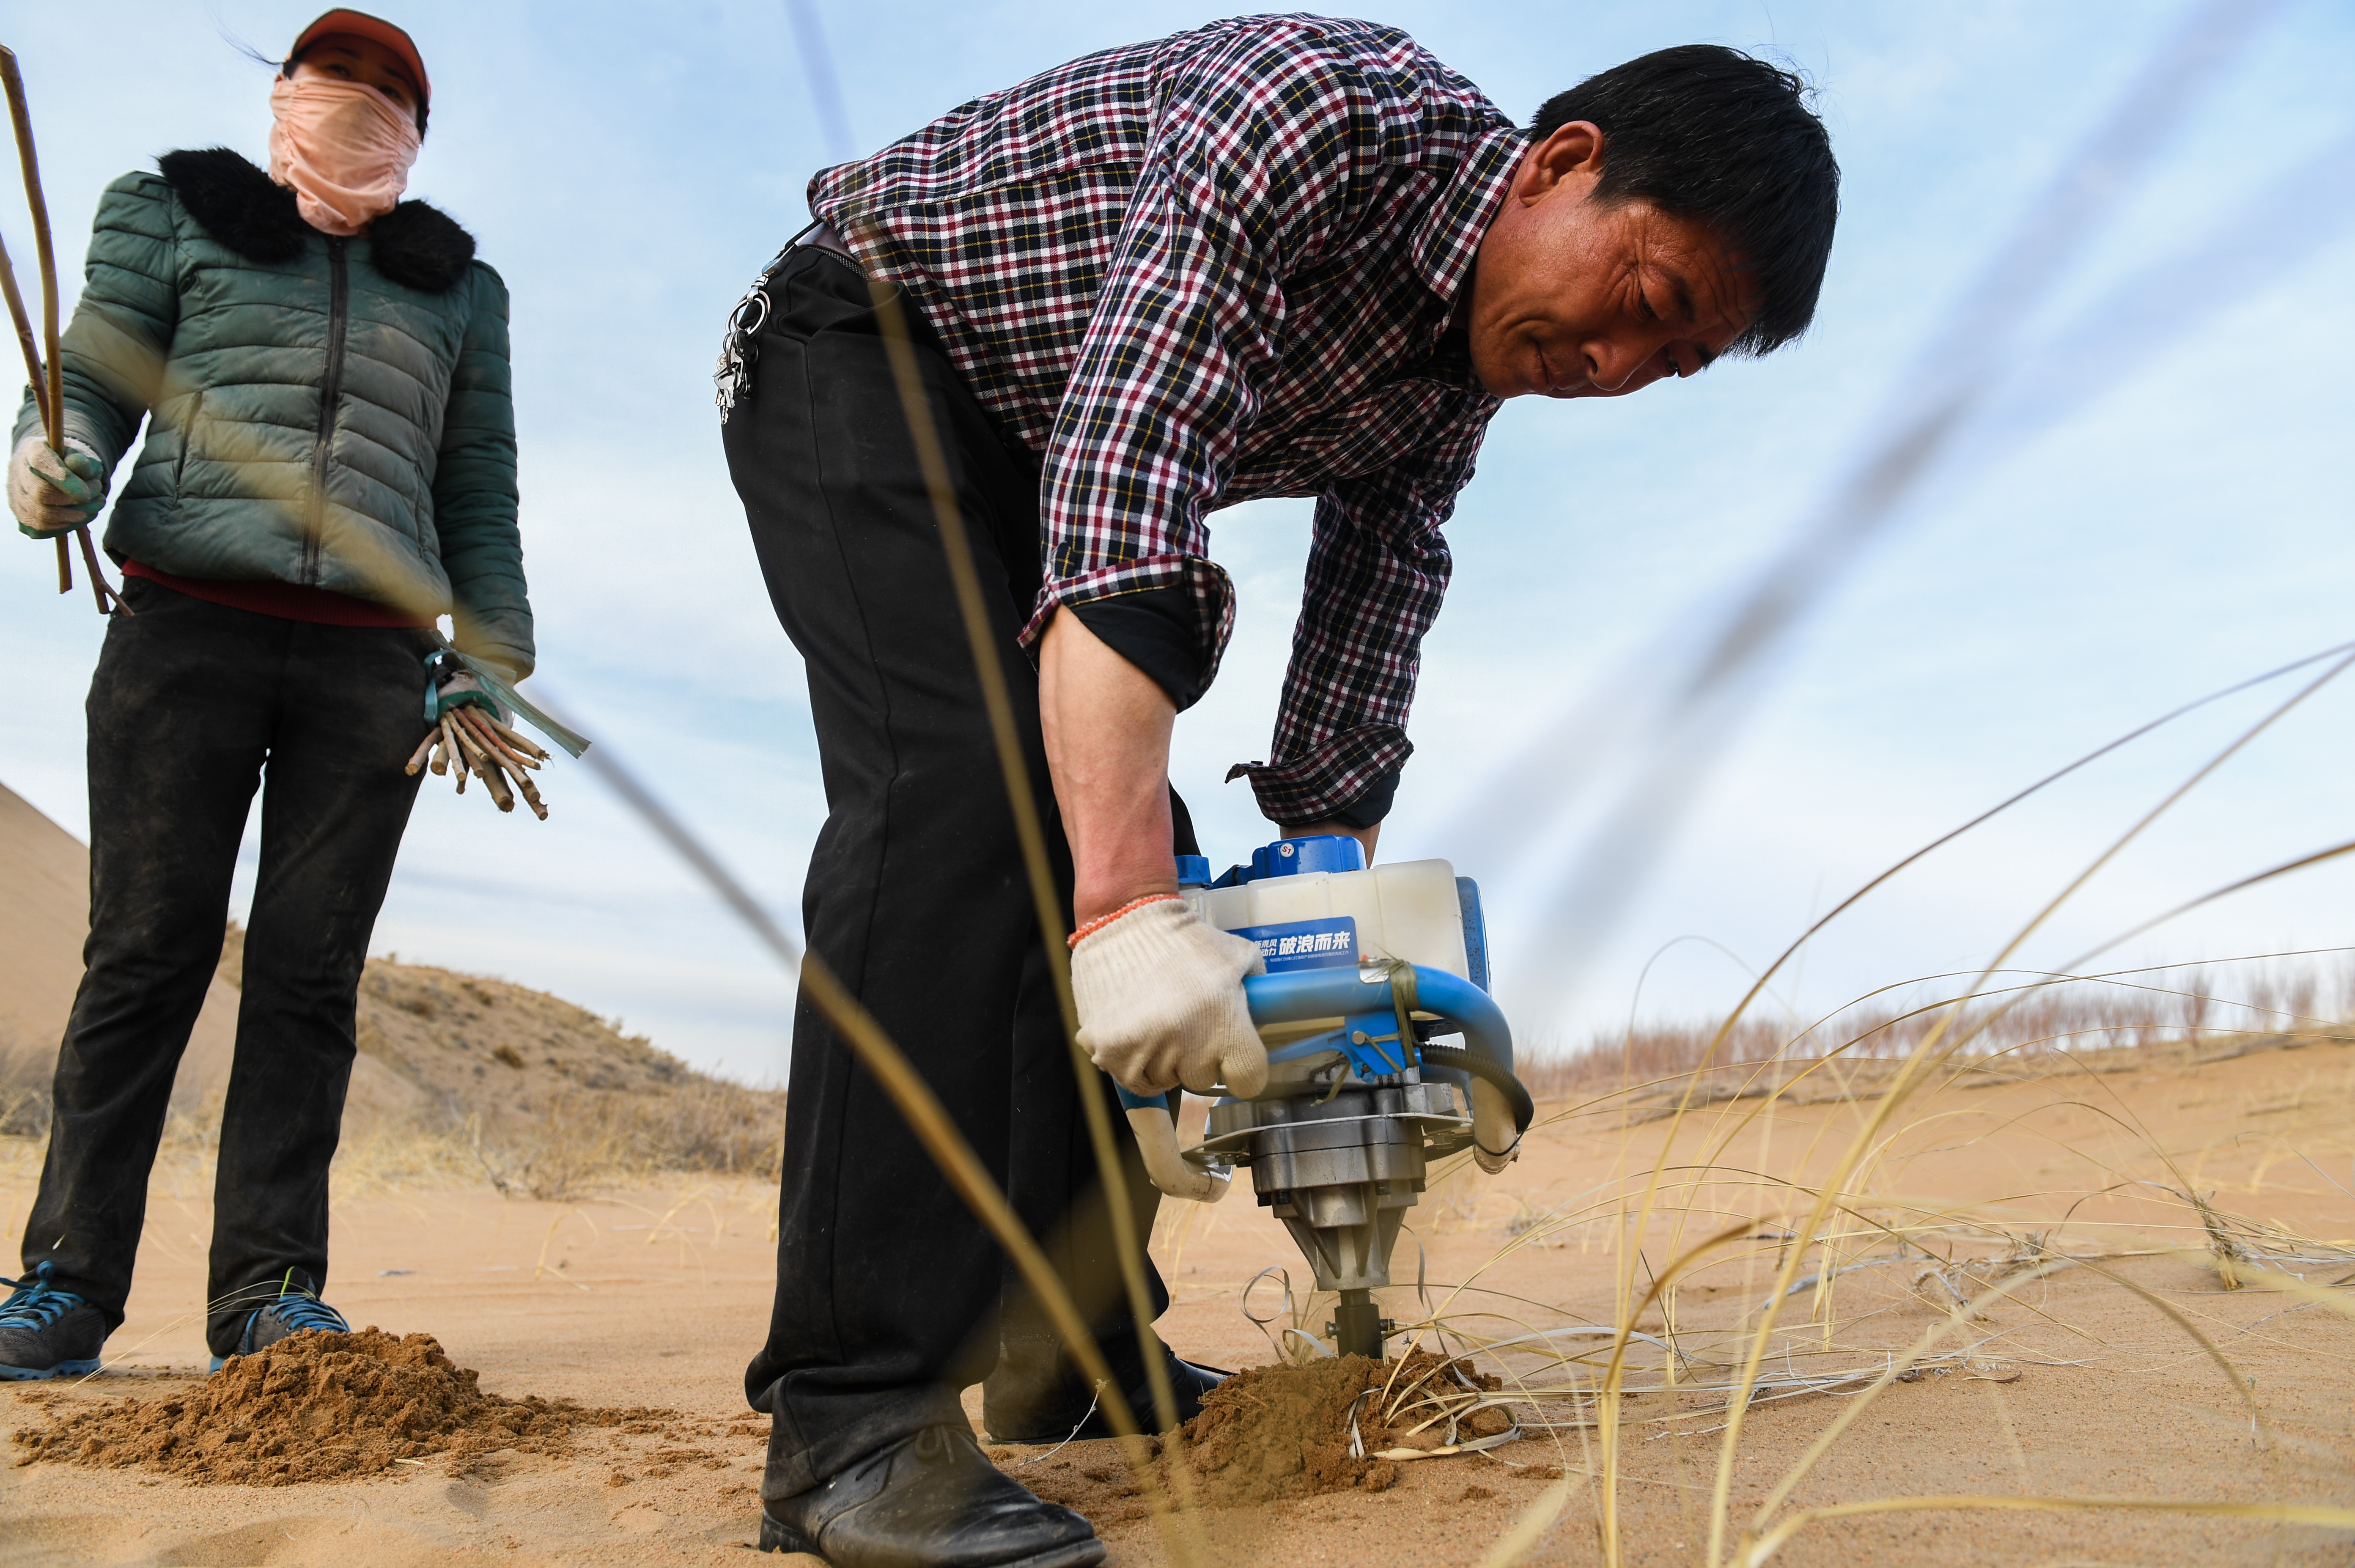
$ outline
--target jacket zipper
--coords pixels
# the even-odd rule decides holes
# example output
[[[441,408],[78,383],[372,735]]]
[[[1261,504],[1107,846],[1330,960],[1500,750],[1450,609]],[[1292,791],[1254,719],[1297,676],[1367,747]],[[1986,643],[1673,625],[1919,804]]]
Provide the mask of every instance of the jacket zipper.
[[[325,362],[321,389],[320,411],[311,461],[312,483],[305,521],[300,575],[303,586],[317,586],[330,453],[344,372],[348,319],[348,275],[346,238],[329,237],[326,240],[330,268],[330,305]]]

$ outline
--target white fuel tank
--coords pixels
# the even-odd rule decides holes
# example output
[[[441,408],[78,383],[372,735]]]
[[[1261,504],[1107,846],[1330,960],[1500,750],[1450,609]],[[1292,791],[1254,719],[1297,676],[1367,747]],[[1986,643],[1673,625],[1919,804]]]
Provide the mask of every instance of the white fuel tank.
[[[1217,928],[1246,935],[1260,944],[1270,973],[1348,965],[1386,958],[1430,966],[1471,979],[1462,900],[1453,865],[1444,859],[1425,859],[1344,872],[1309,871],[1261,878],[1236,887],[1187,887],[1183,894],[1197,914]]]
[[[1206,860],[1197,855],[1178,857],[1179,890],[1191,909],[1209,924],[1252,940],[1260,947],[1270,976],[1311,969],[1355,967],[1379,960],[1396,960],[1442,971],[1488,987],[1487,943],[1477,889],[1444,859],[1425,859],[1366,868],[1358,840],[1345,836],[1311,836],[1270,843],[1212,883]],[[1262,1035],[1271,1047],[1334,1028],[1339,1020],[1305,1020],[1263,1027]]]

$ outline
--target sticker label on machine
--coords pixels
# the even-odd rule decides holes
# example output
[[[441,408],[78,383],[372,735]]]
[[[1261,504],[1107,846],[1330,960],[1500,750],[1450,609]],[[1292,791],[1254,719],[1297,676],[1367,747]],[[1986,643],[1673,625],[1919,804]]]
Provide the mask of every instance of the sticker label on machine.
[[[1354,917],[1339,917],[1239,928],[1231,933],[1258,944],[1269,974],[1355,965],[1359,961],[1359,948]]]

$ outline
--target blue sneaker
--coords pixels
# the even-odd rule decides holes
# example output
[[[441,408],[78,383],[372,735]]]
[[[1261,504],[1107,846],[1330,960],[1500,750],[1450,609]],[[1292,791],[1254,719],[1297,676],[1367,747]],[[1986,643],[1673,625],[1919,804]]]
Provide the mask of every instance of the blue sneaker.
[[[0,1381],[40,1381],[60,1376],[81,1376],[97,1371],[101,1365],[100,1352],[109,1330],[101,1314],[77,1294],[55,1289],[49,1283],[53,1264],[43,1261],[28,1279],[0,1282],[15,1287],[0,1309]]]
[[[250,1355],[296,1333],[310,1330],[341,1333],[351,1332],[346,1319],[311,1291],[291,1289],[291,1276],[277,1298],[250,1314],[241,1332],[236,1355]],[[209,1370],[218,1372],[229,1358],[214,1356]]]

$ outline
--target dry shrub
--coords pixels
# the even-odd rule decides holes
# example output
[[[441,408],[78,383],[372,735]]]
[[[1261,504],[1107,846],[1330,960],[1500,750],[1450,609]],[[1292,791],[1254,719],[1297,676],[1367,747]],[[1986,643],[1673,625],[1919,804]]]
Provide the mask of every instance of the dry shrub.
[[[368,1070],[356,1078],[337,1163],[338,1177],[388,1188],[443,1187],[488,1180],[501,1191],[556,1200],[677,1171],[773,1179],[780,1172],[783,1093],[709,1077],[611,1020],[558,997],[506,981],[380,958],[367,963],[357,999],[356,1044]],[[56,1043],[22,1040],[0,1024],[0,1136],[36,1140],[47,1134]],[[219,1093],[208,1103],[174,1101],[164,1147],[176,1167],[209,1155],[218,1141]],[[229,922],[216,973],[227,985],[240,987],[248,933]]]
[[[2309,1337],[2354,1314],[2355,1246],[2336,1227],[2220,1207],[2222,1191],[2260,1192],[2268,1161],[2301,1172],[2301,1200],[2345,1196],[2345,1107],[2355,1083],[2338,1051],[2254,1104],[2213,1088],[2222,1124],[2204,1146],[2142,1115],[2174,1097],[2176,1083],[2230,1083],[2216,1062],[2320,1042],[2350,1043],[2348,966],[2273,967],[2246,960],[2074,976],[1999,972],[1959,1006],[1971,976],[1922,982],[1917,1001],[1874,995],[1809,1026],[1761,1021],[1633,1029],[1524,1072],[1549,1105],[1533,1130],[1621,1138],[1622,1163],[1604,1180],[1564,1191],[1497,1192],[1518,1211],[1501,1219],[1441,1200],[1433,1220],[1502,1230],[1508,1238],[1468,1278],[1529,1247],[1599,1244],[1615,1291],[1606,1314],[1466,1285],[1431,1288],[1418,1331],[1496,1357],[1530,1434],[1554,1434],[1561,1458],[1592,1466],[1605,1551],[1616,1554],[1648,1510],[1625,1487],[1661,1480],[1654,1441],[1701,1439],[1685,1465],[1718,1479],[1695,1561],[1757,1568],[1796,1531],[1881,1511],[2120,1509],[2239,1518],[2246,1523],[2355,1529],[2355,1509],[2303,1500],[2296,1483],[2270,1475],[2234,1476],[2254,1495],[2230,1502],[2141,1496],[1928,1495],[1798,1505],[1804,1488],[1848,1489],[1817,1467],[1844,1439],[1851,1464],[1882,1422],[1860,1420],[1895,1385],[2017,1382],[2024,1368],[2117,1365],[2100,1335],[2056,1312],[2046,1283],[2065,1276],[2071,1299],[2147,1305],[2225,1375],[2189,1402],[2267,1453],[2275,1420],[2234,1339],[2211,1339],[2173,1301],[2185,1263],[2210,1274],[2219,1293],[2254,1289],[2302,1299],[2254,1319]],[[1977,1201],[1923,1180],[1916,1159],[1955,1154],[1988,1125],[2018,1126],[2030,1118],[2042,1168],[2031,1192]],[[1776,1456],[1744,1427],[1748,1407],[1771,1401],[1816,1430],[1796,1456]],[[1775,1135],[1778,1105],[1851,1103],[1799,1119],[1803,1136]],[[1627,1128],[1692,1108],[1674,1136],[1627,1136]],[[2230,1169],[2242,1147],[2261,1148],[2243,1187]]]
[[[558,1093],[532,1115],[503,1113],[470,1117],[462,1129],[465,1146],[496,1189],[549,1200],[570,1199],[595,1188],[641,1183],[661,1173],[685,1171],[775,1179],[781,1170],[783,1093],[700,1078],[657,1096],[580,1091]]]
[[[338,1174],[390,1188],[464,1185],[487,1179],[500,1192],[555,1201],[680,1171],[774,1179],[781,1168],[783,1091],[751,1087],[700,1073],[644,1037],[561,998],[499,979],[380,958],[367,963],[357,999],[357,1034],[359,1051],[388,1071],[411,1101],[394,1109],[349,1113]],[[223,979],[240,981],[245,933],[230,924],[220,966]]]
[[[1615,1089],[1661,1085],[1680,1093],[1697,1071],[1705,1092],[1764,1093],[1830,1059],[1843,1065],[1842,1083],[1858,1072],[1873,1083],[1936,1038],[1948,1047],[1961,1040],[1963,1062],[2002,1059],[2008,1070],[2038,1070],[2071,1061],[2126,1054],[2141,1061],[2213,1057],[2296,1040],[2344,1040],[2355,1028],[2337,1021],[2355,1011],[2355,962],[2330,965],[2172,966],[2086,978],[2023,974],[1998,976],[1959,1011],[1945,1004],[1952,992],[1870,998],[1809,1024],[1747,1016],[1724,1031],[1721,1021],[1656,1022],[1598,1037],[1568,1054],[1534,1053],[1519,1073],[1539,1099],[1582,1098]]]

